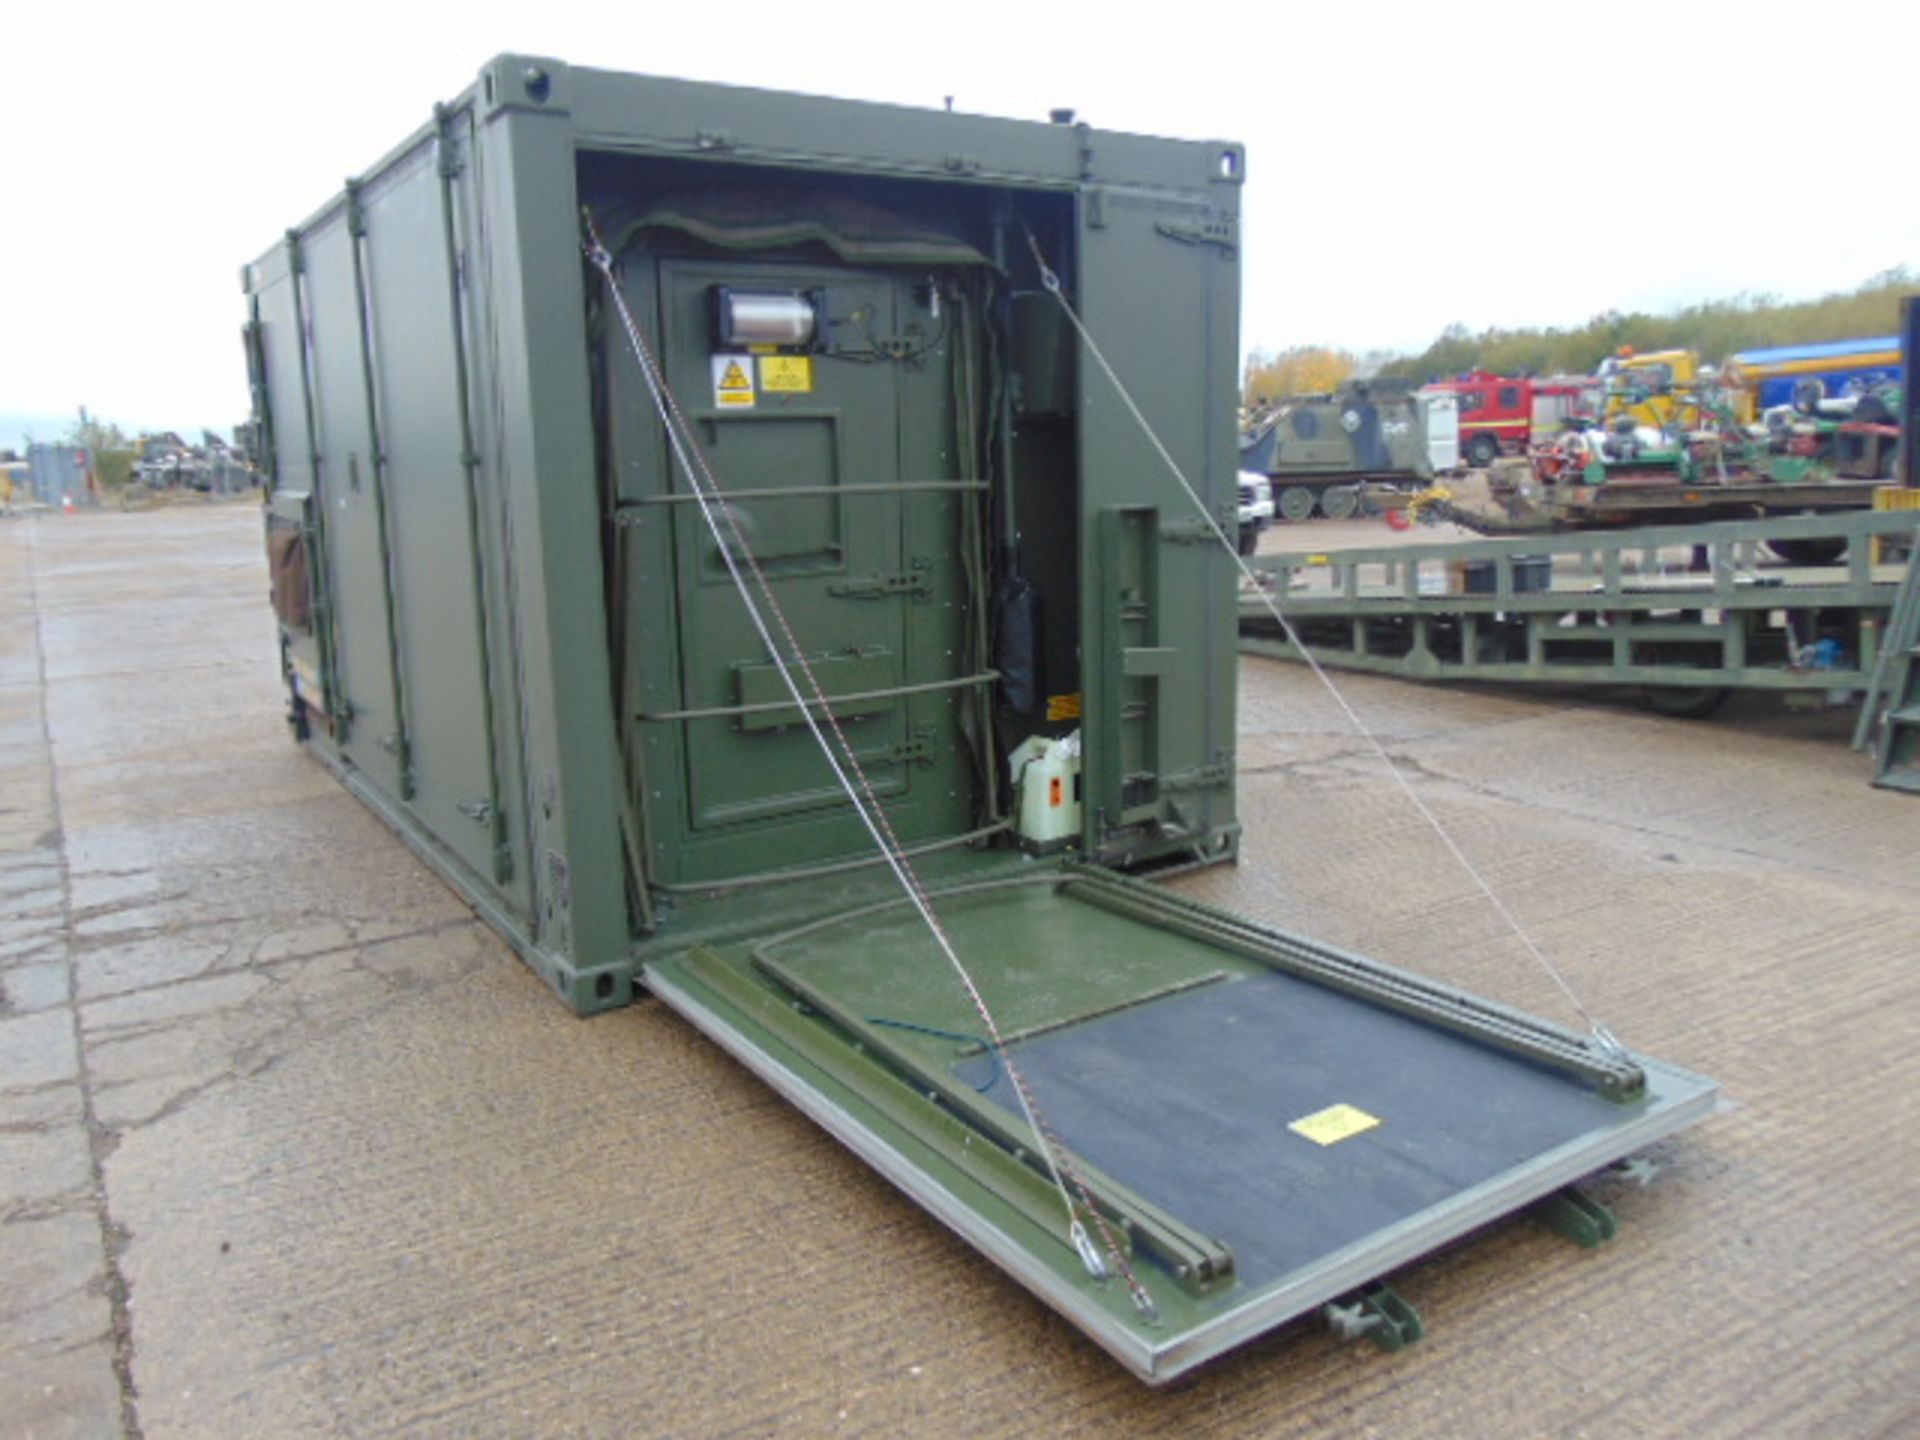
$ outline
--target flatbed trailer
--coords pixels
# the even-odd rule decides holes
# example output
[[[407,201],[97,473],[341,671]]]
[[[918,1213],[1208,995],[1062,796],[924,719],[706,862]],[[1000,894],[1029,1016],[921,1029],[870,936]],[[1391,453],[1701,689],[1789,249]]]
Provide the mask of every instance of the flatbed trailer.
[[[1796,518],[1804,513],[1872,509],[1874,493],[1884,482],[1838,480],[1796,483],[1762,481],[1709,485],[1623,478],[1595,487],[1559,486],[1554,511],[1560,523],[1639,525],[1654,521],[1714,521],[1760,517]]]
[[[1657,709],[1701,713],[1732,687],[1816,694],[1863,691],[1874,673],[1882,631],[1905,573],[1917,517],[1910,512],[1859,512],[1846,514],[1258,556],[1249,562],[1278,608],[1319,660],[1329,666],[1422,679],[1624,686],[1644,690]],[[1259,595],[1242,592],[1241,652],[1296,659],[1296,651]],[[1809,566],[1781,562],[1774,547],[1806,544],[1845,549],[1840,564]]]
[[[1569,471],[1550,479],[1536,473],[1534,459],[1499,461],[1488,474],[1484,491],[1456,484],[1443,513],[1460,525],[1492,537],[1638,527],[1781,519],[1873,509],[1888,480],[1868,478],[1767,478],[1746,472],[1731,472],[1724,480],[1712,475],[1683,478],[1670,469],[1636,469],[1625,465],[1608,468],[1602,481],[1588,484]],[[1811,541],[1803,549],[1816,552],[1826,547]]]

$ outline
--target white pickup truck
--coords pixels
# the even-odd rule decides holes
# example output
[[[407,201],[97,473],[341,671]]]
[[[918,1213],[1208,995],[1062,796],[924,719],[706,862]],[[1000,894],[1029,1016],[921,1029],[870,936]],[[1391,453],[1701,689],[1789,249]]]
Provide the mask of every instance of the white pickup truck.
[[[1275,508],[1271,482],[1265,476],[1243,470],[1238,473],[1238,546],[1240,555],[1247,556],[1256,553],[1259,534],[1274,522]]]

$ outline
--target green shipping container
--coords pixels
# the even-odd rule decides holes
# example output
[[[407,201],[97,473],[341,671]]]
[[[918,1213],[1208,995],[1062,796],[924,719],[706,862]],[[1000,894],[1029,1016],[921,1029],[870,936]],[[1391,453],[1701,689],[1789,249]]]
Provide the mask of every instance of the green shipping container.
[[[501,57],[427,126],[244,271],[258,450],[270,482],[267,539],[294,732],[447,878],[578,1013],[658,994],[1146,1379],[1163,1380],[1560,1187],[1707,1112],[1709,1083],[1542,1022],[1173,896],[1122,872],[1234,859],[1235,565],[1212,531],[1235,528],[1239,147],[756,92]],[[1080,751],[1040,803],[1078,808],[1064,843],[1022,844],[1013,751],[1038,736]],[[869,831],[881,817],[897,867],[908,867],[991,1015],[983,1015]],[[874,808],[863,821],[797,701],[805,700]],[[1067,304],[1121,374],[1141,415],[1091,359]]]

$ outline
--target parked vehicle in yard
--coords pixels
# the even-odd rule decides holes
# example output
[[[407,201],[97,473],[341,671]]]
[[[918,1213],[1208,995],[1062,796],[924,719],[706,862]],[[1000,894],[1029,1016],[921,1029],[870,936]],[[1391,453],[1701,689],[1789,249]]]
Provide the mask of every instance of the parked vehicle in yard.
[[[1266,476],[1242,470],[1238,477],[1238,546],[1240,555],[1253,555],[1257,549],[1259,535],[1274,523],[1275,505],[1271,483]]]
[[[1319,513],[1335,520],[1357,513],[1365,485],[1380,484],[1405,488],[1420,488],[1440,469],[1451,468],[1458,458],[1454,401],[1451,395],[1422,396],[1400,381],[1354,381],[1335,393],[1284,397],[1261,409],[1243,428],[1240,444],[1240,470],[1271,477],[1277,520],[1298,523]]]
[[[1744,394],[1741,419],[1752,422],[1777,407],[1793,405],[1808,409],[1819,401],[1869,393],[1901,382],[1904,377],[1899,336],[1878,337],[1756,349],[1730,356],[1725,377]]]

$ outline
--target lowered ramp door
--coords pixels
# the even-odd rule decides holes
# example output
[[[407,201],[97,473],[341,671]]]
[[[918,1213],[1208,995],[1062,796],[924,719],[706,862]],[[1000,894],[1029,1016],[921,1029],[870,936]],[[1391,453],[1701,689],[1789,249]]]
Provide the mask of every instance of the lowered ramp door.
[[[1003,1032],[1004,1056],[985,1043],[973,1008],[906,902],[883,902],[737,947],[706,948],[647,967],[647,985],[1142,1377],[1161,1382],[1606,1166],[1711,1110],[1711,1083],[1646,1059],[1603,1052],[1584,1036],[1102,871],[1072,869],[951,887],[933,901]],[[1007,1073],[1016,1064],[1153,1302],[1146,1314],[1119,1279],[1095,1280],[1070,1245],[1060,1197],[1044,1178]]]

